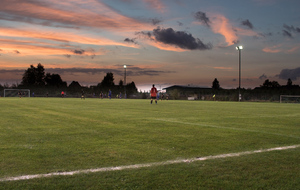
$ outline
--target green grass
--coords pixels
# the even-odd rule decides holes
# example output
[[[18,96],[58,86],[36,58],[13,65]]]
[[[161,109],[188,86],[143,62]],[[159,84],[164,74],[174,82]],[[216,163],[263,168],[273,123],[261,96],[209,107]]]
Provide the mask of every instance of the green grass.
[[[158,105],[150,105],[150,100],[88,99],[84,100],[69,98],[0,98],[0,179],[23,175],[28,175],[128,165],[161,162],[170,160],[185,159],[287,146],[300,144],[300,106],[296,104],[228,102],[182,101],[159,101]],[[0,189],[300,189],[300,148],[291,149],[209,160],[125,170],[82,174],[15,181],[0,181]]]

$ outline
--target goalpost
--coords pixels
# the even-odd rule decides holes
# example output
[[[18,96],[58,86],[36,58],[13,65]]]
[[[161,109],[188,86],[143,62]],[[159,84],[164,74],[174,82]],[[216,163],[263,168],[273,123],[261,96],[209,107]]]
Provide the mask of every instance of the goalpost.
[[[4,89],[4,92],[3,97],[30,97],[30,90],[28,89]]]
[[[280,95],[280,103],[300,103],[300,95]]]

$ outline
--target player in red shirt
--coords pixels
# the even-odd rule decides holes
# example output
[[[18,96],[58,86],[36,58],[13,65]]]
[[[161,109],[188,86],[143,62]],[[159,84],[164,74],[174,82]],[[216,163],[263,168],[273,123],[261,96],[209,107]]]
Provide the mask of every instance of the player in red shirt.
[[[155,99],[155,103],[157,104],[157,88],[156,90],[154,83],[153,85],[150,92],[151,98],[151,105],[153,101],[153,99]]]

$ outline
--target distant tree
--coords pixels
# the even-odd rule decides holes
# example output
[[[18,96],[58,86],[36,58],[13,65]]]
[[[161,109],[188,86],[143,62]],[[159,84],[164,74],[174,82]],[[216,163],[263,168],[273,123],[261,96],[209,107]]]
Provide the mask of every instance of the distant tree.
[[[272,88],[276,88],[281,86],[280,85],[277,81],[272,81],[271,84],[272,84]]]
[[[260,87],[269,88],[275,88],[280,87],[280,84],[276,81],[269,81],[269,79],[266,79],[262,86]]]
[[[212,88],[216,90],[220,89],[220,85],[218,80],[216,79],[218,78],[215,78],[212,84]]]
[[[36,85],[40,86],[44,86],[45,84],[45,79],[44,81],[45,75],[45,71],[44,66],[39,63],[35,69],[36,73]]]
[[[35,67],[32,65],[29,66],[31,67],[27,69],[23,75],[23,77],[21,83],[23,85],[27,86],[34,85],[36,80],[35,73]]]
[[[272,83],[268,80],[270,79],[266,79],[263,84],[262,87],[269,88],[270,88]]]
[[[122,88],[123,86],[123,81],[121,79],[119,82],[119,87]]]
[[[73,80],[69,86],[69,88],[74,89],[81,89],[81,85],[78,83],[80,82],[74,81]]]
[[[100,85],[102,85],[100,86],[106,88],[110,88],[114,87],[114,80],[113,73],[110,72],[109,74],[108,72],[102,81]]]
[[[53,74],[47,73],[45,77],[45,81],[47,86],[65,87],[67,86],[67,83],[63,81],[62,80],[59,74]]]
[[[30,65],[30,68],[27,69],[23,75],[22,81],[21,84],[27,86],[44,86],[45,84],[45,76],[44,67],[43,65],[39,63],[37,66],[38,67],[34,67],[33,65]]]
[[[132,82],[126,85],[126,90],[128,95],[137,93],[138,91],[134,82],[132,80]]]
[[[291,79],[289,78],[287,82],[287,86],[289,86],[289,87],[293,85],[293,83]]]

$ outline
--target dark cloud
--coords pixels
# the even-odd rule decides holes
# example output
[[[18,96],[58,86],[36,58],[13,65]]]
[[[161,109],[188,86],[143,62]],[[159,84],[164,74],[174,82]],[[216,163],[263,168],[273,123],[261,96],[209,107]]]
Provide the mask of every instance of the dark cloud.
[[[17,54],[19,54],[21,53],[17,50],[15,50],[13,51]]]
[[[268,77],[264,74],[263,74],[258,78],[261,80],[263,80],[267,78]]]
[[[183,26],[183,23],[178,21],[177,20],[177,24],[180,26]]]
[[[93,59],[97,56],[94,54],[90,56],[91,58],[92,59]]]
[[[132,38],[132,39],[127,38],[123,41],[130,43],[138,44],[137,43],[136,40],[135,42],[136,38]]]
[[[85,50],[81,49],[77,50],[73,50],[71,51],[75,54],[82,55],[85,53]]]
[[[210,21],[208,17],[207,18],[206,13],[199,11],[195,13],[194,16],[195,19],[208,27],[210,27]]]
[[[72,56],[69,54],[64,55],[65,57],[70,58]]]
[[[286,36],[290,38],[293,38],[292,34],[290,34],[292,33],[286,30],[283,30],[283,36]]]
[[[254,39],[264,38],[274,35],[270,32],[268,33],[258,33],[252,37],[256,38]]]
[[[293,25],[289,26],[285,24],[283,26],[287,31],[291,32],[295,32],[300,33],[300,28],[298,27],[294,27]]]
[[[142,31],[140,32],[136,32],[135,35],[138,35],[143,37],[146,36],[147,38],[151,38],[152,35],[151,32],[148,32]]]
[[[289,26],[285,24],[283,26],[284,30],[283,28],[283,36],[287,36],[288,37],[293,38],[293,34],[298,33],[300,33],[300,28],[298,27],[294,27],[293,25]]]
[[[183,31],[174,31],[172,28],[162,29],[158,27],[159,28],[157,28],[153,30],[153,34],[155,37],[156,41],[161,42],[165,44],[172,45],[174,45],[183,49],[194,50],[204,50],[211,49],[213,45],[209,44],[204,44],[200,39],[196,38],[195,38],[190,34]]]
[[[94,59],[96,55],[95,52],[96,51],[92,48],[87,48],[86,50],[80,49],[71,50],[72,53],[76,55],[82,56],[89,57],[92,59]],[[72,55],[68,54],[63,55],[68,58],[71,58],[71,56]]]
[[[248,20],[241,21],[241,23],[242,25],[247,27],[251,29],[253,29],[253,24],[247,19]]]
[[[300,78],[300,67],[293,69],[284,69],[279,73],[281,74],[277,75],[280,79],[286,79],[286,80],[290,78],[292,80],[297,80],[295,79]]]
[[[16,69],[10,70],[0,69],[0,74],[5,74],[6,73],[19,75],[25,72],[25,69]]]
[[[162,20],[155,18],[154,19],[150,19],[150,21],[153,25],[157,25],[162,22]]]

